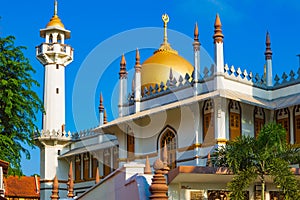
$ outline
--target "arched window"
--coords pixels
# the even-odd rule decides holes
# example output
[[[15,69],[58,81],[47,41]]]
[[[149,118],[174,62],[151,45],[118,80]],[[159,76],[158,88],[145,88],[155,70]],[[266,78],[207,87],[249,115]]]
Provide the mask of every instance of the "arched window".
[[[203,110],[203,142],[209,141],[207,142],[209,142],[215,139],[214,134],[214,115],[213,102],[210,98],[210,100],[206,100],[204,103]]]
[[[84,180],[88,180],[89,179],[90,163],[90,157],[89,153],[84,153],[83,156],[83,176]]]
[[[49,39],[49,43],[53,43],[53,36],[54,35],[50,34]]]
[[[166,143],[167,147],[167,150],[168,164],[171,170],[172,169],[176,168],[176,151],[177,143],[176,138],[175,131],[167,127],[162,133],[160,139],[160,143],[161,160],[163,160],[163,149]]]
[[[254,127],[255,133],[255,137],[256,139],[258,135],[265,123],[265,116],[264,109],[259,107],[255,107],[254,110]]]
[[[300,142],[300,105],[298,105],[294,107],[294,142],[295,144],[299,144]]]
[[[290,129],[289,116],[289,112],[288,108],[284,108],[279,110],[278,110],[276,114],[276,119],[277,123],[281,124],[285,129],[286,131],[286,138],[288,143],[290,143]]]
[[[81,155],[76,155],[75,158],[75,180],[77,181],[81,180]]]
[[[127,134],[127,157],[130,161],[133,160],[134,160],[135,152],[135,139],[133,134]]]
[[[230,100],[229,107],[229,128],[230,140],[234,140],[236,137],[241,136],[241,109],[238,101]]]
[[[103,154],[103,175],[106,176],[111,172],[111,152],[109,148],[108,149],[104,149]]]
[[[57,38],[57,42],[60,43],[61,43],[62,37],[61,39],[61,34],[58,34]]]

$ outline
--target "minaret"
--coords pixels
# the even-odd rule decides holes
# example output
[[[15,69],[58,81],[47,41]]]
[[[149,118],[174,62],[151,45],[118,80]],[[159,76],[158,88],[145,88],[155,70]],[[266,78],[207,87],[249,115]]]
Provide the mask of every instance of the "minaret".
[[[194,74],[193,72],[194,78],[193,76],[194,82],[194,94],[195,96],[199,94],[200,92],[200,86],[199,82],[201,70],[200,65],[200,48],[199,35],[198,26],[196,22],[194,30],[194,40],[193,44],[194,50]]]
[[[126,66],[126,62],[124,54],[123,54],[121,59],[120,66],[119,77],[120,81],[119,92],[119,117],[126,115],[125,110],[125,105],[127,102],[127,75]]]
[[[219,16],[217,13],[214,26],[215,28],[213,38],[214,38],[215,50],[215,62],[216,68],[215,72],[218,74],[219,73],[223,73],[224,71],[224,60],[223,45],[223,41],[224,35],[223,35],[221,27],[222,27],[221,21]]]
[[[135,72],[135,79],[134,77],[135,83],[135,90],[134,94],[135,108],[135,112],[139,112],[140,110],[141,93],[141,67],[142,67],[140,63],[140,56],[138,48],[136,51],[136,55]]]
[[[104,112],[103,99],[102,92],[100,95],[99,113],[99,124],[100,126],[104,124]]]
[[[265,53],[266,67],[266,78],[267,86],[271,86],[273,85],[272,82],[272,54],[270,38],[269,33],[268,31],[266,34],[266,49],[264,55]]]
[[[35,138],[37,145],[41,148],[40,159],[40,165],[41,187],[40,198],[41,200],[50,199],[51,191],[53,184],[50,180],[57,175],[58,180],[66,180],[68,172],[66,171],[68,164],[66,160],[60,160],[58,158],[64,147],[70,140],[70,134],[66,134],[64,131],[65,127],[65,67],[73,61],[73,50],[71,46],[65,44],[65,40],[70,38],[70,31],[66,30],[57,13],[57,1],[55,0],[54,5],[54,14],[45,28],[40,30],[40,36],[45,39],[42,44],[36,47],[36,57],[43,65],[45,69],[44,80],[44,106],[45,112],[43,115],[43,129],[40,136]],[[61,190],[60,194],[64,195],[67,190]]]

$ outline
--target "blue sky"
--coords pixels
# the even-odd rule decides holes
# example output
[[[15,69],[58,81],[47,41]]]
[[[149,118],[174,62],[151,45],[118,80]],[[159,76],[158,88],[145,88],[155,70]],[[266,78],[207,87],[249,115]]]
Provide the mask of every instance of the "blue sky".
[[[121,53],[126,53],[127,68],[132,68],[134,64],[134,48],[141,48],[141,61],[145,60],[150,55],[154,47],[158,47],[163,40],[153,34],[144,32],[150,27],[162,28],[161,14],[166,13],[170,16],[169,28],[192,38],[194,25],[198,21],[201,45],[213,58],[213,25],[216,13],[219,13],[223,25],[224,41],[225,63],[263,74],[265,39],[266,30],[270,32],[273,54],[273,75],[298,69],[299,61],[296,55],[300,54],[299,39],[300,27],[298,23],[300,8],[300,2],[293,0],[286,1],[282,0],[246,0],[242,1],[234,0],[225,1],[217,0],[175,0],[171,1],[165,0],[139,1],[135,0],[129,1],[102,1],[90,0],[82,1],[58,0],[58,14],[67,29],[71,30],[71,39],[67,41],[75,50],[74,62],[66,68],[66,123],[67,129],[73,132],[81,129],[95,127],[97,123],[97,110],[100,92],[102,90],[109,120],[113,119],[115,114],[110,110],[116,110],[117,106],[115,102],[116,96],[116,87],[118,79],[119,61]],[[5,1],[1,3],[0,14],[2,18],[0,22],[0,36],[15,35],[17,45],[23,45],[28,47],[25,53],[38,73],[33,75],[41,84],[40,88],[35,89],[42,99],[43,86],[43,77],[44,71],[43,67],[35,58],[35,47],[44,41],[39,36],[39,29],[44,28],[52,16],[53,12],[53,0],[41,0],[19,1]],[[26,175],[30,175],[34,173],[39,173],[39,149],[33,149],[31,161],[22,161],[23,170]],[[182,52],[180,44],[176,46],[179,41],[172,41],[171,35],[169,42],[192,63],[192,44],[185,44],[190,50]],[[96,88],[88,96],[80,95],[83,90],[91,84],[96,84],[91,88]],[[86,68],[85,64],[89,62],[90,56],[97,53],[98,60],[92,62],[92,67]],[[130,29],[135,34],[140,33],[139,38],[126,38],[126,33],[131,33]],[[82,80],[78,82],[82,69],[88,70]],[[142,41],[150,39],[153,44],[145,47]],[[108,56],[111,60],[107,66],[101,65]],[[89,118],[87,113],[91,113],[93,120]],[[41,128],[41,119],[37,123]],[[99,73],[102,77],[96,77]],[[103,50],[104,46],[108,51]]]

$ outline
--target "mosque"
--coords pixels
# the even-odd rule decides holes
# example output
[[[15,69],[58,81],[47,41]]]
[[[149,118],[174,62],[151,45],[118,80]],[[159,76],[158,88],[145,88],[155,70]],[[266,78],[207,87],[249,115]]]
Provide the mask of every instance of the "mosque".
[[[272,52],[269,32],[266,36],[265,65],[264,75],[254,74],[250,70],[227,65],[224,61],[222,24],[218,14],[215,19],[213,36],[214,52],[214,65],[202,67],[201,63],[199,34],[197,24],[194,28],[194,41],[191,45],[191,52],[194,58],[192,64],[180,55],[180,49],[174,50],[168,40],[168,15],[163,15],[164,33],[162,42],[153,55],[141,62],[139,50],[136,50],[134,81],[128,80],[125,55],[121,56],[119,75],[119,90],[118,117],[108,123],[102,95],[100,96],[99,115],[99,126],[91,130],[77,133],[71,133],[65,130],[65,67],[73,61],[73,48],[64,42],[72,36],[57,15],[57,2],[55,1],[54,15],[44,29],[40,29],[40,35],[44,40],[36,49],[36,56],[45,69],[43,131],[35,136],[35,140],[40,149],[40,200],[61,198],[82,199],[211,199],[228,199],[228,192],[225,185],[234,177],[229,171],[212,166],[209,155],[219,146],[242,135],[256,136],[264,124],[271,121],[277,121],[286,129],[288,142],[292,144],[300,144],[300,70],[283,73],[282,78],[272,75]],[[261,192],[261,186],[258,182],[251,185],[245,192],[247,199],[258,199]],[[266,199],[280,199],[280,193],[269,179],[266,184]],[[294,174],[299,175],[297,169]],[[132,89],[128,93],[130,85]]]

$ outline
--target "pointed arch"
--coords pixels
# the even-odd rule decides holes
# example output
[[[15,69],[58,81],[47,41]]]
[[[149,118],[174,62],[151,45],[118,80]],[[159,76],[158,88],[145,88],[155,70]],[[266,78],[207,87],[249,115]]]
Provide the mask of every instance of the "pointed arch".
[[[230,140],[234,140],[236,137],[241,136],[241,108],[239,102],[232,100],[230,100],[229,105],[229,134]]]
[[[167,147],[167,150],[168,164],[170,168],[171,169],[172,169],[176,168],[177,148],[177,134],[175,130],[175,129],[170,126],[167,125],[161,132],[159,135],[157,143],[157,148],[159,152],[160,150],[160,156],[162,160],[163,154],[162,156],[163,151],[162,150],[166,142]]]
[[[290,116],[289,109],[287,108],[283,108],[278,110],[277,109],[276,116],[276,122],[280,124],[285,128],[286,132],[286,138],[288,143],[290,143]]]
[[[255,137],[256,139],[258,135],[265,123],[265,113],[263,108],[259,107],[255,107],[254,110],[254,129]]]

